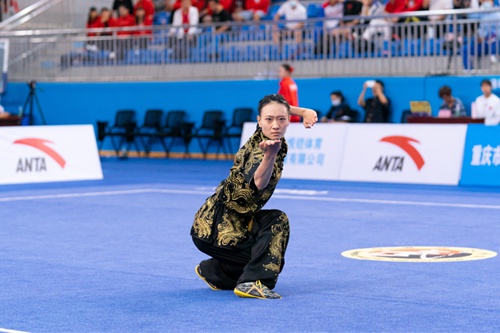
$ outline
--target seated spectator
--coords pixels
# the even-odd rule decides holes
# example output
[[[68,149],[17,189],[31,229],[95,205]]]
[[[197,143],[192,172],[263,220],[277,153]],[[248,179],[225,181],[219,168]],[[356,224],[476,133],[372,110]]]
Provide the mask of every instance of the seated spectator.
[[[325,27],[328,31],[332,31],[339,26],[340,20],[343,16],[344,6],[341,0],[327,0],[322,6],[324,10],[325,19],[324,23]]]
[[[145,12],[145,17],[152,22],[154,18],[155,8],[154,4],[152,0],[138,0],[135,5],[134,8],[134,16],[138,8],[142,8]]]
[[[135,10],[136,26],[141,27],[151,27],[153,24],[151,18],[146,15],[146,11],[141,7],[137,7]],[[152,34],[152,30],[148,29],[143,29],[135,31],[135,35],[137,36],[138,40],[138,47],[142,49],[147,48],[148,42]]]
[[[116,42],[117,51],[116,51],[118,60],[123,60],[128,50],[132,49],[132,40],[129,38],[134,34],[134,30],[125,30],[123,31],[119,31],[116,33],[119,37]],[[118,8],[119,13],[119,17],[115,19],[110,22],[110,26],[115,27],[123,28],[128,27],[132,27],[136,25],[136,20],[134,16],[130,12],[126,6],[123,5]]]
[[[453,5],[453,0],[423,0],[423,6],[422,4],[423,9],[430,10],[430,11],[443,10],[449,10],[453,9],[454,3]],[[446,17],[446,15],[431,15],[433,16],[429,16],[429,20],[434,22],[439,21],[444,21]]]
[[[221,5],[219,0],[209,0],[208,3],[209,8],[212,13],[211,15],[206,15],[203,20],[204,23],[214,23],[215,33],[220,33],[226,31],[230,29],[230,25],[223,22],[229,22],[231,17],[229,13],[225,10],[223,6]]]
[[[439,109],[439,114],[447,113],[451,116],[455,117],[466,116],[466,111],[464,106],[461,100],[457,98],[452,96],[452,89],[448,86],[442,86],[439,90],[438,94],[441,99],[443,99],[443,103],[441,105]]]
[[[197,8],[191,5],[191,0],[181,0],[181,7],[174,12],[172,27],[170,33],[180,39],[186,36],[191,37],[198,32],[197,28],[199,15],[199,12]]]
[[[113,21],[111,17],[111,12],[109,8],[103,7],[100,12],[99,17],[99,27],[102,28],[108,28],[113,26]],[[103,36],[109,36],[113,34],[110,32],[103,32],[98,34],[98,35]]]
[[[352,37],[353,27],[359,24],[359,19],[347,19],[341,21],[339,29],[334,30],[334,36],[349,40]],[[362,6],[362,2],[355,0],[346,0],[343,5],[343,17],[354,16],[358,16],[361,14]]]
[[[485,79],[481,83],[481,88],[483,95],[479,96],[475,101],[473,108],[472,117],[475,118],[485,118],[485,125],[498,125],[500,122],[500,99],[496,95],[492,93],[492,85],[490,80]]]
[[[191,6],[192,6],[198,9],[198,16],[201,17],[204,13],[204,12],[208,11],[207,6],[206,0],[191,0]],[[182,0],[175,0],[173,7],[174,12],[182,7]]]
[[[180,8],[174,12],[172,27],[169,34],[176,37],[171,39],[171,46],[174,50],[174,54],[176,58],[185,58],[189,56],[190,49],[196,45],[196,40],[194,37],[198,32],[199,12],[197,8],[191,5],[191,0],[181,0],[181,8]]]
[[[114,16],[117,17],[119,16],[119,7],[121,6],[125,6],[129,11],[129,13],[133,13],[134,11],[134,9],[132,0],[114,0],[113,6],[112,9],[114,13]]]
[[[270,4],[270,0],[245,0],[243,9],[239,8],[234,11],[233,16],[233,20],[241,22],[242,21],[249,21],[251,20],[256,21],[260,21],[267,13],[269,9]]]
[[[358,105],[364,108],[366,113],[365,118],[365,123],[386,123],[389,121],[390,111],[390,100],[386,96],[384,92],[384,86],[383,81],[377,80],[375,81],[366,81],[363,86],[363,89],[361,93],[358,98]],[[372,90],[373,97],[365,100],[365,95],[368,88],[371,88]]]
[[[96,7],[91,7],[89,11],[86,27],[88,29],[102,28],[100,21],[99,16],[99,14]],[[95,36],[96,36],[96,33],[91,32],[86,35],[90,37]]]
[[[332,105],[327,115],[321,118],[321,122],[355,122],[357,117],[357,112],[352,110],[345,102],[345,99],[341,91],[333,91],[330,95],[331,103]]]
[[[136,21],[135,17],[131,14],[128,8],[124,5],[123,5],[118,8],[119,16],[115,19],[110,22],[112,27],[129,27],[134,26],[136,25]],[[127,31],[119,31],[118,30],[117,35],[122,36],[129,36],[133,34],[134,33],[131,29]]]
[[[302,40],[304,22],[300,22],[307,20],[307,11],[305,7],[296,0],[288,0],[280,6],[274,18],[275,21],[279,21],[283,16],[286,21],[294,21],[285,23],[285,38],[291,35],[294,39],[296,43],[300,43]],[[279,43],[280,40],[283,36],[276,30],[273,37],[275,43]]]
[[[462,55],[463,55],[463,65],[465,69],[474,69],[474,65],[481,65],[483,55],[490,55],[490,63],[498,63],[496,56],[500,51],[498,47],[498,37],[500,34],[499,28],[500,12],[477,13],[477,19],[479,19],[479,28],[477,32],[477,36],[473,36],[469,39],[468,43],[464,43]],[[481,5],[481,9],[490,9],[494,7],[493,0],[482,0]],[[473,56],[477,58],[477,62],[473,60]],[[477,26],[476,22],[473,26]]]
[[[386,14],[384,7],[380,1],[376,0],[364,0],[363,5],[362,14],[363,18],[360,22],[364,24],[368,24],[368,26],[363,33],[362,37],[365,42],[371,42],[375,37],[379,35],[383,36],[383,40],[389,40],[391,36],[391,28],[393,21],[389,19],[383,18],[377,18],[371,19],[371,16],[375,16],[382,15]]]

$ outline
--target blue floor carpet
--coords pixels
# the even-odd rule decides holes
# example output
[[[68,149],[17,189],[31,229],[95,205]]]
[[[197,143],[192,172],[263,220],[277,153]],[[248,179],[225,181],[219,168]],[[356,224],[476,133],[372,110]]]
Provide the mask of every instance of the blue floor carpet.
[[[500,262],[498,257],[476,261],[432,263],[403,263],[353,260],[341,256],[342,251],[358,248],[388,246],[454,246],[480,248],[500,252],[500,202],[498,189],[321,182],[282,180],[275,195],[265,208],[278,208],[288,213],[291,225],[291,238],[286,257],[287,263],[276,288],[285,298],[277,301],[239,299],[231,292],[211,290],[193,274],[195,265],[206,257],[193,246],[189,236],[193,215],[219,181],[227,175],[231,162],[223,161],[103,159],[104,181],[0,186],[0,328],[32,332],[406,332],[500,332]],[[435,206],[418,204],[423,202],[440,203]]]

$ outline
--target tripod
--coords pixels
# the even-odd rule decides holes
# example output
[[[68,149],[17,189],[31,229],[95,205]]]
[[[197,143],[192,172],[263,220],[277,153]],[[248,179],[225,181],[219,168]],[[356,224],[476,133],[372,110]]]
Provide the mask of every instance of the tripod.
[[[38,98],[36,92],[36,83],[35,81],[31,81],[28,85],[30,89],[30,91],[26,100],[24,104],[23,110],[28,110],[27,114],[29,121],[29,125],[33,125],[34,113],[34,104],[36,103],[42,122],[43,125],[46,125],[46,121],[43,112]],[[26,108],[29,106],[29,109]]]

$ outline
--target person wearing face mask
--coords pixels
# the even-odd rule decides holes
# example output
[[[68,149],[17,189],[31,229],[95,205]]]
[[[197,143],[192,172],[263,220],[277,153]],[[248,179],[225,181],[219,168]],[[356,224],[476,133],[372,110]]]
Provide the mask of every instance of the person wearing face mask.
[[[283,34],[281,34],[276,30],[278,26],[275,26],[274,36],[274,41],[277,45],[280,41],[280,39],[287,39],[290,37],[292,37],[296,43],[301,43],[302,39],[303,32],[304,22],[307,18],[307,9],[297,0],[288,0],[280,6],[274,18],[275,21],[279,21],[283,16],[286,21],[291,21],[286,23],[285,24],[285,30]]]
[[[330,122],[355,122],[357,118],[357,112],[352,110],[346,103],[342,92],[338,91],[333,91],[330,95],[331,103],[332,105],[327,115],[321,118],[321,122],[325,123]]]

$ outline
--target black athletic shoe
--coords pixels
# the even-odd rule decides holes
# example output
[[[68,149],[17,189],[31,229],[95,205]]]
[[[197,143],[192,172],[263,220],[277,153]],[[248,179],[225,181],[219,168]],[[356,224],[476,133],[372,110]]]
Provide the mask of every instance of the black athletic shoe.
[[[198,265],[195,267],[195,271],[198,276],[199,277],[213,290],[221,290],[218,287],[206,280],[206,278],[202,275],[200,265]]]
[[[271,290],[259,281],[255,282],[250,282],[242,283],[238,284],[234,290],[234,292],[237,296],[245,298],[270,299],[281,299],[282,297],[281,295]]]

